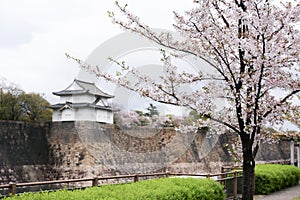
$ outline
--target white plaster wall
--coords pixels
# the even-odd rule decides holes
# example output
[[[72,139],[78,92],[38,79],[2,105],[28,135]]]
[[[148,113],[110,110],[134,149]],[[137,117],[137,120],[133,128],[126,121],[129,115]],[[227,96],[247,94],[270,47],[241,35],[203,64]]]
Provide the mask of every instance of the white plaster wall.
[[[113,112],[109,111],[107,111],[107,123],[113,124]]]
[[[95,109],[91,108],[81,108],[76,111],[75,116],[76,121],[96,121],[96,114]]]
[[[61,121],[74,121],[74,110],[68,109],[64,109],[61,113]]]
[[[61,96],[60,99],[60,103],[73,102],[73,96],[69,95],[71,96]]]
[[[113,115],[111,111],[99,110],[97,110],[97,116],[96,121],[101,122],[108,123],[112,124],[113,122]]]
[[[110,111],[100,110],[92,108],[81,108],[79,109],[65,109],[62,111],[57,111],[59,110],[53,111],[52,121],[95,121],[100,122],[113,124],[113,113]]]
[[[54,110],[52,114],[52,121],[61,121],[61,112],[57,110]]]
[[[73,95],[73,102],[76,103],[83,103],[81,102],[89,103],[93,103],[95,101],[96,97],[93,95],[87,94],[83,94],[85,95]]]
[[[60,103],[70,102],[77,103],[93,103],[95,100],[96,99],[94,95],[86,94],[82,95],[78,95],[62,96],[60,98]]]

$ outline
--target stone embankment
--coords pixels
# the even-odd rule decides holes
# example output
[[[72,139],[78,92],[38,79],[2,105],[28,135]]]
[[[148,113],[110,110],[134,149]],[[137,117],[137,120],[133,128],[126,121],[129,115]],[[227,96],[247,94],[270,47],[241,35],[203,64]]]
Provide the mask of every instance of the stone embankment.
[[[217,137],[207,137],[205,130],[194,133],[186,134],[180,133],[169,127],[159,127],[155,128],[141,127],[129,129],[123,129],[112,125],[89,122],[70,122],[28,123],[22,122],[0,121],[0,184],[12,182],[23,182],[80,178],[109,175],[113,175],[133,173],[139,173],[158,172],[166,170],[173,172],[206,173],[211,173],[220,172],[221,165],[232,164],[230,156],[224,145],[234,139],[234,136],[224,135]],[[289,143],[283,141],[276,144],[263,144],[256,158],[261,161],[282,160],[289,158]]]

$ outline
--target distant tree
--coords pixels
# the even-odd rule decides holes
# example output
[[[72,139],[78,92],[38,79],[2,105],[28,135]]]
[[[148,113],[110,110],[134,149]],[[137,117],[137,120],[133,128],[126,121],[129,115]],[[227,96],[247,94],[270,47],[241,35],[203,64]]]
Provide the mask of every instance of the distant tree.
[[[48,101],[44,99],[41,95],[36,93],[32,93],[26,94],[25,93],[19,96],[21,109],[22,110],[23,118],[24,121],[50,121],[52,117],[52,111],[49,109],[50,105]]]
[[[159,116],[159,112],[157,108],[157,107],[150,103],[149,107],[146,109],[150,112],[146,113],[146,116],[153,117],[155,115]]]
[[[21,115],[22,115],[22,111],[20,105],[20,100],[18,97],[19,94],[11,91],[5,92],[1,88],[0,97],[0,119],[3,120],[12,120],[16,121],[19,120]]]
[[[0,120],[18,120],[22,113],[19,105],[19,101],[18,96],[24,92],[14,83],[10,81],[3,77],[1,77],[0,80]]]
[[[137,114],[139,115],[137,116],[145,116],[145,113],[144,112],[139,110],[137,110],[133,111]]]
[[[35,93],[31,93],[27,94],[22,90],[18,88],[15,84],[6,80],[2,78],[0,84],[0,120],[26,121],[47,121],[51,120],[52,116],[52,111],[49,109],[50,105],[48,101],[43,98],[40,94]]]

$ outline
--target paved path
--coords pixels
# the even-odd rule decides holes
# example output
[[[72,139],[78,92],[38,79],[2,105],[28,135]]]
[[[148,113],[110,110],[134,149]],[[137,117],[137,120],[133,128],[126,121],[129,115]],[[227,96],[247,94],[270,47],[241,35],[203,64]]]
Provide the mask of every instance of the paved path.
[[[296,197],[300,196],[300,185],[298,185],[296,186],[287,188],[278,192],[275,192],[268,195],[256,195],[254,199],[257,200],[291,200]]]

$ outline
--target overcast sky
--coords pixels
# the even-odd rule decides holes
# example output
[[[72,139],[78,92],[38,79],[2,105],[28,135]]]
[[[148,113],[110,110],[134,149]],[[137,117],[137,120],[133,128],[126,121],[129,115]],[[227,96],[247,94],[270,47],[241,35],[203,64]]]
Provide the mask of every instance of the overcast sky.
[[[0,78],[4,77],[17,84],[27,92],[45,93],[45,97],[51,101],[56,101],[51,92],[63,89],[70,84],[77,75],[79,71],[78,66],[72,61],[67,59],[64,54],[67,52],[73,56],[85,60],[92,51],[104,42],[114,36],[123,32],[118,26],[111,23],[107,15],[108,10],[113,11],[116,9],[113,0],[100,1],[98,0],[29,0],[0,0],[0,25],[1,29],[0,34]],[[168,0],[137,1],[135,0],[123,0],[119,3],[128,3],[128,8],[138,15],[143,21],[152,27],[171,29],[171,25],[173,21],[172,10],[183,11],[192,7],[192,1]]]

